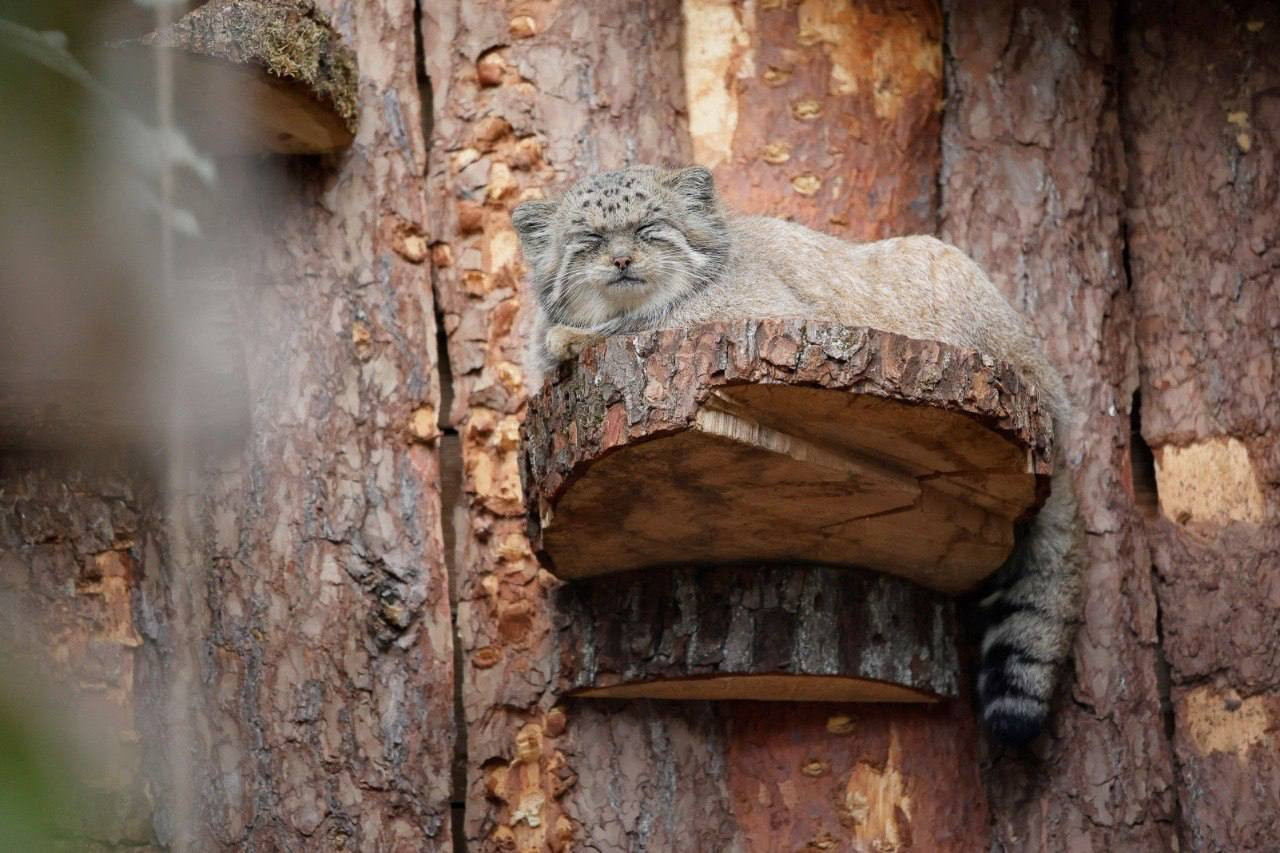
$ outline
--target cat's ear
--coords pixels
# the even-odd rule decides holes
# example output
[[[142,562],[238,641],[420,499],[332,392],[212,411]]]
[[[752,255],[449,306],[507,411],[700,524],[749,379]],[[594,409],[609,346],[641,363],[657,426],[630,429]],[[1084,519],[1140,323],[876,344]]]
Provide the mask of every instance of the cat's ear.
[[[511,220],[519,238],[525,259],[529,266],[539,266],[542,258],[551,250],[551,227],[552,219],[557,207],[556,202],[542,201],[528,201],[519,205],[512,211]]]
[[[666,173],[661,182],[673,190],[693,208],[703,210],[713,210],[718,204],[713,174],[704,166],[691,166],[686,168]]]

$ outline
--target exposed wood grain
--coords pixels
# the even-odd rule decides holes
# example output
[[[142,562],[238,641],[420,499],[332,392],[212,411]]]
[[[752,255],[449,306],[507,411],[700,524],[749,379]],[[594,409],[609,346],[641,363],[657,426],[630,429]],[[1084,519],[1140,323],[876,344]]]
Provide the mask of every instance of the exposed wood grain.
[[[792,219],[848,239],[865,240],[933,231],[936,210],[942,95],[942,17],[935,0],[899,0],[895,3],[792,0],[786,2],[730,3],[719,0],[684,0],[685,74],[695,158],[713,168],[719,188],[740,210]]]
[[[800,321],[745,321],[675,331],[616,337],[594,347],[531,400],[523,434],[524,470],[533,546],[560,577],[572,578],[685,561],[788,560],[855,563],[952,593],[970,589],[1000,565],[1013,545],[1013,523],[1033,512],[1047,490],[1051,427],[1036,395],[1008,366],[994,364],[974,352],[871,330]]]
[[[686,0],[686,59],[694,149],[714,166],[719,194],[731,208],[784,216],[814,228],[855,240],[936,231],[941,150],[938,109],[942,102],[942,15],[936,0],[885,3],[814,0],[744,4],[706,0]],[[969,851],[988,846],[986,812],[977,770],[977,733],[969,700],[961,699],[934,713],[917,706],[899,706],[889,715],[869,706],[793,703],[783,712],[761,703],[729,703],[720,710],[726,720],[727,777],[748,850],[863,849],[911,843],[921,849]],[[897,738],[909,760],[920,759],[910,803],[905,802],[899,761],[889,761],[889,745]],[[827,751],[832,776],[807,776],[802,770],[818,750]],[[833,739],[825,726],[832,716],[844,717],[857,734]],[[695,73],[720,96],[704,100],[693,98]],[[942,790],[970,792],[964,803],[942,802]],[[899,834],[898,808],[913,815]]]

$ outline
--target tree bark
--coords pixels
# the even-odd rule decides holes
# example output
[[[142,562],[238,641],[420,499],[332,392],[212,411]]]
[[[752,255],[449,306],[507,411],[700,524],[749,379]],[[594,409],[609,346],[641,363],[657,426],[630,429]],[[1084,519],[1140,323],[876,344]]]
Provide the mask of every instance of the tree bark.
[[[71,755],[73,770],[92,772],[82,790],[74,790],[76,808],[59,815],[58,834],[77,850],[116,849],[156,850],[148,788],[153,768],[146,765],[143,746],[148,735],[145,696],[136,686],[145,679],[144,631],[135,610],[141,576],[157,570],[161,560],[162,528],[156,491],[129,454],[90,457],[64,451],[59,453],[16,453],[0,457],[0,642],[4,655],[0,701],[5,711],[6,738],[37,735],[55,740],[65,754],[41,756],[52,763],[68,757],[79,740],[58,726],[76,726],[89,743],[87,754]],[[24,719],[31,729],[14,730],[15,721]],[[31,782],[8,779],[10,787]]]
[[[470,772],[466,820],[467,844],[476,849],[725,849],[740,844],[716,763],[723,750],[722,734],[706,705],[560,708],[554,705],[554,643],[547,600],[556,580],[537,565],[526,537],[518,467],[518,432],[525,399],[520,371],[526,298],[509,209],[583,174],[638,162],[681,163],[690,159],[680,63],[680,9],[676,0],[544,4],[535,8],[512,2],[483,4],[456,0],[424,7],[424,42],[435,102],[431,184],[433,277],[449,347],[455,394],[450,420],[460,431],[464,473],[465,527],[458,532],[458,630],[463,649],[463,701]]]
[[[695,159],[714,170],[718,184],[741,212],[785,217],[854,241],[934,231],[942,92],[941,13],[935,0],[835,3],[814,0],[732,3],[721,0],[684,0],[686,46],[684,67]]]
[[[800,565],[696,566],[650,569],[565,584],[553,599],[559,651],[557,689],[562,694],[595,698],[738,699],[771,700],[927,702],[956,696],[959,681],[954,604],[950,599],[887,575],[850,568]]]
[[[168,586],[152,585],[146,605],[164,628],[154,639],[163,652],[153,676],[163,692],[155,701],[176,703],[166,741],[155,746],[168,759],[187,755],[196,788],[187,790],[182,766],[171,775],[156,818],[166,844],[204,849],[436,849],[449,846],[449,771],[452,742],[452,646],[440,517],[434,310],[425,269],[425,151],[417,80],[413,5],[397,3],[322,8],[359,59],[361,134],[348,153],[321,160],[222,163],[223,190],[238,203],[209,233],[233,271],[236,322],[247,364],[252,427],[245,447],[212,459],[191,492],[173,491]]]
[[[0,626],[27,661],[45,658],[116,726],[126,768],[67,836],[104,847],[438,849],[448,845],[449,756],[457,728],[467,747],[467,818],[459,845],[481,850],[770,849],[1274,849],[1280,841],[1276,751],[1280,444],[1276,351],[1280,21],[1242,2],[1117,4],[947,0],[945,25],[934,2],[719,1],[422,3],[420,32],[405,0],[380,5],[325,2],[320,15],[359,61],[359,128],[347,152],[288,162],[220,161],[219,184],[254,201],[238,222],[207,223],[238,287],[228,297],[249,369],[249,394],[227,405],[223,443],[176,459],[168,479],[135,458],[57,460],[11,448],[148,437],[132,418],[147,402],[117,363],[74,362],[79,383],[49,396],[45,323],[36,314],[12,352],[37,367],[3,393],[22,404],[0,414],[0,588]],[[708,675],[678,649],[729,646],[653,614],[655,587],[614,577],[566,588],[538,565],[525,514],[559,500],[582,470],[566,454],[521,495],[519,431],[527,411],[519,365],[528,306],[509,208],[589,172],[643,161],[670,165],[705,161],[731,209],[781,215],[853,240],[935,231],[970,252],[1038,328],[1077,405],[1065,445],[1089,534],[1084,621],[1048,736],[1026,755],[984,751],[960,672],[960,698],[931,706],[561,699],[565,687],[631,677],[604,596],[635,596],[637,621],[672,641],[643,662],[641,676]],[[453,720],[452,652],[441,527],[440,431],[456,429],[461,458],[456,561],[463,720]],[[446,335],[456,395],[441,411],[436,322]],[[98,301],[76,298],[59,318],[62,329],[92,329]],[[597,670],[583,683],[570,659],[596,643]],[[71,216],[22,234],[93,232]],[[34,273],[52,243],[12,255]],[[154,354],[140,345],[114,355],[130,368]],[[650,577],[671,582],[709,569],[666,569]],[[601,428],[637,428],[626,406]],[[430,117],[419,103],[425,68],[434,97]],[[221,7],[280,9],[252,0],[226,0]]]
[[[1174,843],[1175,807],[1169,746],[1162,735],[1161,701],[1157,675],[1157,623],[1147,544],[1129,480],[1129,406],[1137,381],[1132,297],[1125,280],[1120,182],[1123,175],[1117,110],[1113,11],[1109,4],[979,3],[948,3],[948,107],[944,117],[943,236],[972,254],[1009,298],[1028,315],[1065,378],[1076,409],[1064,454],[1072,467],[1088,537],[1084,622],[1075,647],[1074,677],[1064,680],[1049,738],[1030,756],[990,755],[986,775],[995,821],[995,842],[1007,849],[1093,849],[1166,850]]]
[[[695,151],[712,159],[720,193],[731,209],[785,214],[802,224],[857,240],[935,230],[939,159],[938,110],[942,95],[940,13],[936,3],[924,1],[884,7],[876,4],[760,3],[752,20],[737,10],[717,49],[735,58],[730,67],[709,69],[709,76],[730,75],[722,96],[698,102],[697,75],[709,52],[690,30],[685,67],[692,100],[703,116],[692,126]],[[893,715],[866,706],[832,705],[788,706],[785,713],[759,703],[734,703],[721,709],[730,746],[727,776],[737,817],[751,850],[868,846],[875,840],[913,843],[927,849],[964,850],[985,847],[986,808],[977,771],[977,730],[967,695],[938,709],[895,707]],[[908,801],[914,792],[886,780],[902,781],[904,755],[935,750],[929,780],[973,793],[963,805],[942,813],[910,813]],[[822,745],[833,774],[808,781],[800,757],[805,744]],[[686,2],[686,26],[699,27],[702,20],[728,19],[721,3]],[[857,737],[830,737],[827,724],[834,717],[851,720]],[[903,815],[905,822],[861,821],[863,804],[874,815]],[[797,786],[813,792],[802,809],[793,807]],[[728,141],[721,134],[724,127],[740,128]]]
[[[1175,758],[1184,847],[1200,850],[1267,850],[1280,844],[1280,603],[1280,518],[1277,514],[1280,461],[1277,328],[1280,324],[1280,242],[1280,176],[1276,156],[1280,130],[1280,24],[1270,10],[1237,2],[1139,4],[1127,22],[1124,45],[1124,125],[1129,167],[1127,224],[1141,386],[1141,437],[1153,449],[1160,513],[1149,520],[1162,640],[1172,686],[1168,709]]]

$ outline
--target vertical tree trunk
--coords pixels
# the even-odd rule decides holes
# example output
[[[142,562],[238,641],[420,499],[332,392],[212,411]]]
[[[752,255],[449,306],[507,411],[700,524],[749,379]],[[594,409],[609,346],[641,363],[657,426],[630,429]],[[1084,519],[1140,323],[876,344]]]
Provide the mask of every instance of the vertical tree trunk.
[[[404,0],[387,4],[324,5],[359,58],[360,132],[350,151],[324,159],[268,162],[256,171],[245,161],[223,162],[224,189],[241,191],[250,209],[243,222],[220,223],[219,236],[238,280],[237,319],[248,367],[253,422],[246,446],[216,461],[200,496],[172,495],[176,520],[192,524],[172,545],[169,584],[146,606],[159,610],[176,636],[158,691],[189,688],[197,709],[192,720],[176,719],[166,750],[186,752],[197,786],[184,808],[181,777],[169,780],[179,794],[160,809],[171,843],[238,849],[428,849],[449,844],[448,783],[452,739],[451,638],[440,520],[434,312],[425,266],[425,153],[417,82],[413,4]]]
[[[726,849],[738,844],[719,771],[724,745],[708,705],[584,704],[556,707],[547,592],[557,583],[535,562],[526,537],[518,470],[518,424],[523,408],[521,315],[528,307],[509,209],[585,173],[637,163],[682,163],[690,157],[680,62],[680,9],[676,0],[587,3],[556,2],[532,8],[513,2],[479,4],[458,0],[426,9],[424,35],[435,102],[431,192],[433,200],[432,262],[454,379],[453,421],[461,436],[467,522],[458,535],[458,625],[463,654],[463,699],[470,773],[466,836],[475,849]]]
[[[759,850],[790,849],[1273,849],[1280,843],[1278,502],[1280,406],[1277,391],[1280,19],[1241,1],[1119,4],[946,0],[946,27],[933,0],[839,3],[820,0],[571,0],[363,4],[319,3],[360,60],[360,125],[350,151],[311,159],[219,162],[221,188],[252,203],[208,230],[238,286],[231,300],[248,368],[252,421],[244,446],[179,448],[168,483],[140,460],[4,455],[0,470],[0,632],[27,661],[47,658],[117,726],[125,771],[100,788],[108,808],[86,808],[72,831],[88,845],[204,849]],[[967,699],[929,707],[633,701],[558,701],[551,612],[557,581],[537,566],[526,536],[516,448],[526,400],[519,365],[529,304],[509,209],[589,172],[643,162],[673,165],[708,163],[730,207],[786,217],[853,240],[935,230],[973,255],[1038,328],[1077,405],[1066,448],[1089,535],[1083,625],[1049,733],[1029,755],[984,751]],[[459,479],[455,560],[463,719],[454,720],[454,656],[441,519],[447,477]],[[450,756],[456,735],[467,743],[467,818],[461,839],[449,837]],[[457,427],[457,475],[443,474],[436,445]],[[453,374],[452,411],[441,411],[440,375]],[[447,364],[436,361],[437,322],[448,339]],[[435,104],[419,102],[428,73]]]
[[[998,844],[1014,849],[1168,849],[1173,842],[1174,803],[1169,748],[1162,734],[1157,677],[1157,624],[1146,540],[1128,480],[1130,402],[1136,386],[1133,306],[1123,267],[1120,133],[1115,88],[1112,8],[1106,4],[957,2],[948,3],[948,106],[944,118],[943,236],[970,252],[1040,331],[1050,356],[1065,374],[1076,409],[1065,453],[1073,468],[1088,538],[1084,623],[1076,645],[1074,675],[1059,693],[1052,736],[1035,757],[994,756],[987,772]]]
[[[1280,22],[1273,9],[1239,2],[1138,4],[1126,26],[1124,121],[1129,158],[1129,252],[1136,309],[1136,354],[1141,374],[1141,435],[1154,450],[1161,513],[1149,521],[1160,608],[1161,640],[1170,666],[1172,735],[1178,772],[1183,841],[1191,849],[1263,850],[1280,844],[1280,679],[1280,574],[1276,571],[1280,540],[1276,483],[1280,481],[1279,345],[1280,189]]]
[[[467,838],[496,848],[559,849],[570,841],[604,848],[720,849],[908,837],[958,849],[980,842],[983,823],[981,798],[968,798],[951,814],[911,813],[911,797],[941,774],[957,787],[977,791],[974,725],[963,702],[941,711],[867,712],[844,708],[641,703],[552,705],[552,647],[548,644],[547,595],[553,580],[535,567],[524,534],[513,444],[520,407],[520,273],[508,214],[514,203],[591,171],[639,162],[679,163],[688,159],[680,85],[690,91],[694,151],[716,163],[726,201],[737,208],[779,208],[810,224],[860,236],[932,229],[938,160],[937,109],[941,93],[939,16],[930,3],[886,14],[860,5],[846,14],[812,2],[791,10],[765,3],[754,19],[730,3],[685,3],[683,58],[679,51],[680,9],[668,1],[645,6],[555,5],[538,15],[521,15],[517,6],[478,9],[466,3],[428,14],[424,32],[436,102],[432,192],[441,204],[432,246],[437,290],[449,338],[469,511],[461,540],[459,624],[466,662],[463,677],[472,796],[468,800]],[[928,769],[904,757],[904,741],[925,743],[926,731],[941,732]],[[808,807],[791,819],[784,817],[788,790],[803,790]],[[841,52],[852,38],[860,44],[855,56]]]
[[[935,230],[942,75],[941,16],[936,3],[925,0],[884,8],[875,3],[762,3],[754,8],[693,0],[686,2],[686,59],[695,152],[715,166],[719,190],[730,208],[783,216],[855,240]],[[722,708],[729,745],[727,778],[737,818],[752,849],[791,849],[828,844],[911,843],[935,850],[980,848],[985,836],[986,814],[977,769],[977,731],[967,695],[942,707],[788,705],[733,703]],[[967,791],[944,810],[927,791]]]

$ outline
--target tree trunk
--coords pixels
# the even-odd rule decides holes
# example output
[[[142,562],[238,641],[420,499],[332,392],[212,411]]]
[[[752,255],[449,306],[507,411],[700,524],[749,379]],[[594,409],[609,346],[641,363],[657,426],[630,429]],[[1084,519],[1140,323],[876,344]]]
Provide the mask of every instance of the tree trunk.
[[[1115,88],[1114,22],[1109,4],[966,2],[948,4],[948,107],[944,116],[943,236],[972,254],[1011,300],[1029,316],[1066,380],[1076,409],[1065,454],[1072,467],[1088,537],[1083,625],[1075,649],[1075,672],[1061,688],[1050,737],[1029,756],[993,755],[986,769],[998,844],[1010,849],[1092,849],[1165,850],[1173,843],[1175,811],[1169,746],[1161,733],[1161,702],[1157,674],[1157,623],[1146,540],[1126,472],[1129,464],[1129,407],[1137,382],[1132,295],[1126,286],[1122,224],[1122,151]]]
[[[734,9],[732,82],[723,86],[723,95],[690,106],[701,108],[702,120],[692,124],[695,151],[711,159],[725,203],[737,210],[783,213],[800,223],[854,239],[934,231],[939,163],[938,108],[942,95],[940,14],[934,2],[908,2],[888,9],[876,4],[760,3],[751,19],[745,9]],[[728,779],[739,824],[751,849],[858,847],[877,841],[963,851],[984,845],[985,804],[977,774],[977,730],[967,693],[942,708],[895,707],[893,714],[866,706],[810,706],[784,709],[755,703],[732,703],[722,709],[730,745]],[[913,812],[909,806],[920,785],[967,791],[963,804],[934,813],[932,806]],[[705,28],[707,19],[728,18],[725,5],[686,2],[686,25]],[[702,66],[712,49],[689,50],[685,55],[690,91],[695,92],[700,69],[708,77],[727,72]],[[820,748],[832,777],[804,780],[802,753]],[[846,719],[859,736],[831,738],[829,720]],[[805,808],[790,807],[797,784],[813,799]],[[862,820],[862,804],[874,815],[897,817],[893,820]],[[933,752],[926,766],[916,765],[917,753]],[[722,128],[736,126],[739,130],[726,140]],[[933,744],[946,741],[948,748],[934,751]]]
[[[1127,223],[1141,397],[1140,439],[1152,448],[1160,512],[1147,521],[1159,604],[1160,641],[1172,684],[1167,708],[1176,765],[1183,844],[1196,850],[1266,850],[1280,845],[1280,572],[1280,525],[1276,487],[1280,480],[1280,397],[1277,393],[1280,353],[1276,332],[1280,325],[1280,168],[1280,26],[1273,9],[1240,2],[1170,3],[1137,3],[1125,32],[1123,122],[1129,166]]]
[[[162,544],[157,495],[130,455],[86,458],[78,454],[21,453],[0,457],[0,641],[4,654],[0,704],[5,714],[5,737],[14,737],[14,721],[24,719],[37,734],[41,722],[75,723],[93,741],[89,767],[97,771],[59,829],[84,849],[109,848],[154,849],[148,784],[153,768],[145,765],[146,699],[134,689],[145,677],[144,631],[134,607],[141,576],[158,569]],[[5,783],[13,790],[32,781],[9,778]],[[46,678],[62,691],[40,688]],[[42,755],[51,762],[66,756]]]
[[[177,796],[161,799],[161,841],[204,849],[423,849],[449,845],[449,766],[452,744],[452,650],[440,514],[434,312],[424,259],[426,153],[420,111],[412,3],[322,8],[355,53],[360,71],[360,133],[351,150],[322,160],[222,163],[223,191],[244,206],[211,229],[224,263],[233,264],[236,324],[244,350],[252,406],[250,434],[242,450],[211,459],[195,494],[174,493],[168,586],[146,604],[167,627],[157,641],[167,653],[153,677],[180,707],[172,714],[165,758],[186,752],[196,789],[184,792],[184,778],[170,779]]]
[[[721,848],[734,839],[721,780],[707,762],[721,747],[714,719],[708,707],[594,708],[567,713],[555,706],[551,668],[554,652],[547,601],[555,579],[538,567],[526,538],[518,469],[518,433],[524,393],[521,374],[523,287],[510,208],[578,175],[635,162],[685,162],[689,156],[680,60],[680,12],[675,0],[548,4],[529,11],[517,3],[479,4],[456,0],[424,8],[424,38],[435,103],[432,157],[432,263],[455,386],[451,419],[462,439],[466,527],[458,531],[458,621],[468,759],[467,843],[477,849],[562,850],[574,845],[616,850],[628,846]],[[656,801],[646,793],[655,774],[666,781]]]
[[[204,225],[209,249],[178,260],[218,264],[236,287],[210,297],[231,313],[249,393],[193,399],[188,418],[222,440],[176,429],[166,473],[140,454],[54,457],[31,446],[155,441],[161,431],[128,420],[146,406],[144,383],[119,380],[155,353],[139,344],[101,363],[86,345],[66,385],[44,388],[62,342],[41,346],[53,322],[16,323],[14,356],[34,362],[34,380],[0,389],[12,404],[0,416],[0,627],[16,662],[68,681],[113,728],[119,769],[69,826],[69,844],[183,849],[772,850],[977,849],[1271,850],[1280,845],[1278,749],[1280,395],[1277,390],[1280,18],[1245,1],[1112,3],[759,0],[318,3],[224,0],[205,9],[255,9],[332,23],[325,56],[354,55],[353,89],[358,116],[320,96],[312,136],[261,136],[284,112],[249,108],[252,148],[333,152],[305,158],[219,160],[218,187],[250,203]],[[583,413],[529,443],[542,471],[521,488],[521,427],[547,400],[526,400],[519,366],[529,307],[510,209],[590,172],[636,163],[681,164],[707,163],[729,208],[786,217],[852,240],[934,231],[971,253],[1038,329],[1076,404],[1065,445],[1089,535],[1083,623],[1048,733],[1027,754],[989,750],[972,716],[968,647],[959,644],[958,698],[929,705],[564,698],[575,689],[706,678],[729,660],[752,676],[805,671],[813,645],[784,643],[831,621],[829,607],[780,580],[785,566],[758,573],[684,566],[563,584],[538,563],[578,478],[633,428],[659,444],[698,420],[620,417],[583,392]],[[695,636],[679,607],[706,610],[689,585],[775,597],[752,615],[752,658],[714,613]],[[99,302],[66,289],[65,330],[94,330]],[[616,604],[624,600],[656,653],[620,647]],[[254,72],[259,90],[296,107],[294,83]],[[68,219],[14,234],[112,233]],[[39,272],[52,244],[32,239],[23,278]],[[465,752],[465,790],[449,788],[454,742]],[[878,481],[889,501],[915,494],[902,477]],[[280,43],[238,44],[267,68]],[[568,428],[580,419],[578,439],[599,444],[570,460]],[[804,569],[811,587],[835,586],[835,568]],[[70,275],[113,265],[86,251]],[[449,797],[467,816],[456,838],[448,828]],[[792,435],[797,461],[821,442]],[[675,367],[666,384],[684,394],[693,388]],[[446,556],[441,517],[456,520]],[[197,97],[178,110],[198,126]],[[452,626],[446,557],[454,562]]]

